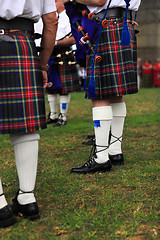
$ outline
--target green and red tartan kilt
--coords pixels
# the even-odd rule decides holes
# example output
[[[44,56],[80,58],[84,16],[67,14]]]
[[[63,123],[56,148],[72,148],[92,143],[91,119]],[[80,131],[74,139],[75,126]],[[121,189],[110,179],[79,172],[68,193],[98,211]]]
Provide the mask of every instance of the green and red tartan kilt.
[[[80,90],[79,78],[78,77],[77,70],[73,53],[71,53],[68,55],[64,54],[66,53],[61,53],[61,57],[55,58],[55,62],[63,62],[63,65],[56,64],[56,68],[58,73],[58,75],[61,81],[62,85],[62,89],[60,93],[61,94],[67,94],[70,92],[76,91]],[[69,63],[75,63],[70,65]],[[70,50],[69,48],[68,51]]]
[[[105,99],[109,97],[113,97],[120,96],[128,94],[136,93],[138,91],[137,84],[137,45],[135,32],[134,27],[132,23],[128,23],[129,28],[131,35],[131,42],[129,46],[120,46],[121,40],[121,35],[123,27],[123,22],[119,19],[110,19],[108,28],[103,28],[99,43],[97,50],[97,53],[102,57],[102,61],[99,63],[94,62],[94,80],[96,88],[96,99]],[[86,98],[89,98],[87,90],[90,82],[92,69],[91,62],[93,54],[92,54],[87,57],[87,68],[86,91]],[[97,45],[94,43],[94,47]]]
[[[0,126],[1,134],[13,133],[22,132],[33,132],[37,130],[46,128],[45,104],[44,99],[44,95],[42,73],[40,68],[40,64],[39,59],[33,38],[28,34],[24,32],[15,32],[13,33],[8,33],[8,35],[14,38],[15,42],[0,42]]]

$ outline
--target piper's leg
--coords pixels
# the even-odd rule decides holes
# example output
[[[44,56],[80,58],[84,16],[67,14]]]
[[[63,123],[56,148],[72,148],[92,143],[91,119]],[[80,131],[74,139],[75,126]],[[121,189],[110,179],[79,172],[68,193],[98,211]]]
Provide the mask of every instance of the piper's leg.
[[[38,155],[38,141],[40,137],[38,133],[27,133],[25,134],[15,134],[11,135],[11,142],[14,147],[16,164],[19,181],[19,193],[17,197],[18,202],[21,204],[26,204],[31,203],[36,201],[33,192],[35,185],[37,171]],[[23,192],[29,192],[31,193],[27,193],[19,194]]]
[[[108,144],[109,134],[112,117],[112,110],[111,106],[103,106],[97,107],[97,106],[93,108],[93,119],[94,123],[96,147],[95,152],[91,158],[84,164],[78,167],[73,168],[71,169],[71,173],[77,173],[79,174],[86,173],[103,172],[110,171],[111,167],[112,167],[111,163],[109,159],[108,150]]]
[[[95,123],[94,125],[95,136],[96,146],[96,152],[97,158],[94,160],[98,163],[100,163],[105,162],[109,160],[108,151],[108,143],[110,127],[112,119],[112,108],[109,106],[104,106],[100,107],[96,107],[92,109],[93,111],[93,119]],[[97,121],[98,124],[96,124]]]
[[[68,106],[70,102],[70,96],[69,94],[67,95],[60,95],[60,101],[59,99],[60,103],[60,113],[58,121],[56,124],[56,126],[64,126],[66,123],[66,119],[67,121],[66,115],[68,110]]]
[[[13,213],[12,207],[8,204],[7,203],[6,199],[4,195],[1,181],[1,177],[0,179],[0,228],[8,227],[12,225],[16,222],[16,220]]]
[[[56,123],[58,118],[58,113],[57,115],[58,107],[58,94],[48,94],[48,101],[50,108],[50,113],[48,117],[47,124],[54,123]]]
[[[111,104],[113,113],[113,117],[111,125],[111,139],[109,149],[109,153],[110,159],[113,164],[119,164],[117,165],[123,164],[124,161],[121,146],[123,132],[124,122],[126,115],[126,107],[125,102],[120,102],[122,103],[113,103]]]
[[[1,177],[0,178],[0,209],[6,206],[7,204],[7,203],[6,199],[4,195],[2,186]]]

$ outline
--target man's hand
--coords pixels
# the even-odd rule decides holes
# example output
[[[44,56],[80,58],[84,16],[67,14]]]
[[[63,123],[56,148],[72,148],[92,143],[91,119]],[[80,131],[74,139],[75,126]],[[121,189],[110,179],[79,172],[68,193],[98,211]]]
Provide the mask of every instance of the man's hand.
[[[43,88],[45,89],[47,87],[48,81],[47,72],[46,71],[42,71],[43,79]]]

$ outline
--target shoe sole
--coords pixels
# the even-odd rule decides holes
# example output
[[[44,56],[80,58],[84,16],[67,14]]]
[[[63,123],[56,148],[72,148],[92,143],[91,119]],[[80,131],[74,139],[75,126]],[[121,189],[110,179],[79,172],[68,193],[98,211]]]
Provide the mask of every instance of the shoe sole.
[[[116,162],[118,163],[114,162],[111,161],[112,165],[117,166],[118,166],[124,165],[124,162]]]
[[[97,172],[100,173],[104,173],[108,171],[109,172],[110,171],[112,167],[104,170],[100,170],[88,172],[76,172],[71,170],[70,173],[84,174],[93,174]]]
[[[47,122],[47,126],[49,124],[51,124],[57,123],[57,121],[54,121],[52,122]]]
[[[23,216],[23,217],[28,219],[32,221],[34,221],[41,218],[40,217],[39,215],[35,215],[33,216]]]
[[[61,125],[54,125],[54,127],[59,127],[67,125],[65,124]]]
[[[1,220],[0,224],[0,228],[3,228],[8,227],[16,223],[16,221],[15,217],[12,217],[12,218],[5,220],[3,220],[3,223]]]
[[[95,143],[95,141],[93,140],[90,140],[82,142],[83,145],[94,145]]]
[[[40,215],[33,215],[31,216],[23,215],[20,211],[17,215],[17,216],[22,217],[29,220],[34,221],[38,219],[40,219]]]
[[[22,217],[28,219],[32,221],[39,219],[40,219],[40,215],[38,214],[37,214],[30,216],[25,215],[17,209],[14,209],[14,212],[15,216]]]

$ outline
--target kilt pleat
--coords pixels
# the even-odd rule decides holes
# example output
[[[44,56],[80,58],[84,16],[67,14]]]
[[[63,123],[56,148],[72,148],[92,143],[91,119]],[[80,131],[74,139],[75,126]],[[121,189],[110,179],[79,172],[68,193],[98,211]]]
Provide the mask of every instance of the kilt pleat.
[[[58,59],[59,62],[63,61],[63,65],[58,65],[56,66],[58,74],[62,84],[62,87],[61,94],[68,94],[70,92],[76,91],[80,90],[80,85],[78,76],[77,71],[76,64],[73,64],[69,65],[68,62],[75,62],[74,56],[72,52],[71,54],[67,55],[66,54],[62,54]]]
[[[44,97],[43,82],[39,59],[33,38],[28,34],[24,32],[16,32],[7,34],[11,37],[14,38],[15,42],[0,42],[0,126],[1,134],[21,132],[33,132],[37,130],[46,128],[46,123],[45,108]]]
[[[134,27],[131,23],[128,23],[129,28],[131,35],[131,42],[129,46],[120,46],[121,40],[121,35],[123,27],[123,22],[118,19],[110,19],[108,27],[103,29],[101,34],[99,43],[97,51],[102,58],[102,60],[99,64],[94,61],[94,80],[96,88],[96,99],[104,99],[110,97],[122,96],[123,95],[135,93],[138,91],[137,84],[137,48],[136,37]],[[90,82],[91,77],[92,67],[91,63],[93,54],[90,54],[87,58],[87,68],[86,91],[86,98],[89,98],[87,90]],[[95,48],[96,43],[92,44]]]

